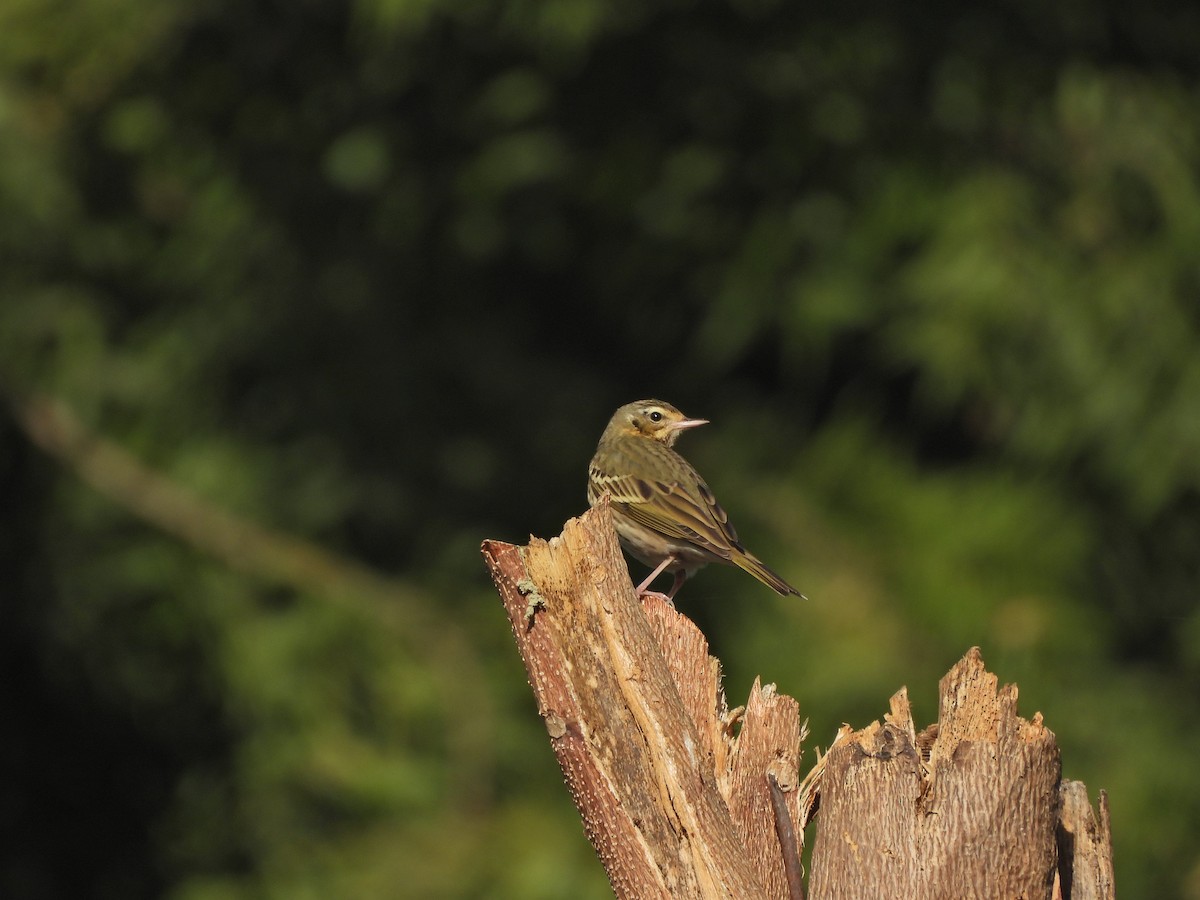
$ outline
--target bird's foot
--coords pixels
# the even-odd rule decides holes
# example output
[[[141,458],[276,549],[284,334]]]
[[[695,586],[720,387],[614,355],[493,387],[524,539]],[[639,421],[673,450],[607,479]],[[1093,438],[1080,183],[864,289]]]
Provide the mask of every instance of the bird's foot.
[[[662,602],[672,609],[674,608],[673,598],[667,594],[656,591],[644,590],[638,593],[639,598],[644,604],[649,600]]]

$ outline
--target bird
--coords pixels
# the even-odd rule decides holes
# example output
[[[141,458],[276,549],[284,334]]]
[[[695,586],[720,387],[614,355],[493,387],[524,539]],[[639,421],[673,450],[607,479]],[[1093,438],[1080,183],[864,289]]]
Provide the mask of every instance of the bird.
[[[724,510],[697,471],[673,447],[684,431],[709,423],[706,419],[687,418],[678,408],[662,400],[646,399],[620,406],[605,428],[589,466],[588,502],[594,508],[605,494],[609,496],[612,519],[622,546],[635,558],[653,568],[650,574],[636,589],[639,597],[646,595],[653,580],[665,570],[674,573],[674,582],[666,597],[671,603],[685,580],[709,562],[738,566],[783,596],[802,594],[744,547]]]

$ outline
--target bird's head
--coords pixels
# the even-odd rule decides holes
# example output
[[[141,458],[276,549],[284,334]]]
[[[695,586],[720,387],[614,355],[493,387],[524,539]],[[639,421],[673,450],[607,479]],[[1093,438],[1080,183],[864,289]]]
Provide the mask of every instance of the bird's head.
[[[684,430],[705,424],[709,420],[688,418],[679,409],[668,403],[653,399],[637,401],[621,407],[613,416],[605,433],[628,434],[650,438],[672,446]]]

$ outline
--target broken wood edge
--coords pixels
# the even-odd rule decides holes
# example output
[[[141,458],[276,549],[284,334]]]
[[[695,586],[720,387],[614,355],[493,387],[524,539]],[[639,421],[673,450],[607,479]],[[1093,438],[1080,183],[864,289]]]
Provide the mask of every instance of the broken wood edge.
[[[818,844],[831,818],[829,780],[843,778],[851,765],[894,771],[889,790],[899,790],[905,808],[936,820],[939,781],[952,786],[956,767],[1004,759],[1018,767],[1004,776],[1053,786],[1053,799],[1042,792],[1036,802],[1053,812],[1048,866],[1035,867],[1042,880],[1025,895],[1105,900],[1114,897],[1108,795],[1100,793],[1100,816],[1094,816],[1082,788],[1083,810],[1071,782],[1062,782],[1058,747],[1039,713],[1027,722],[1016,714],[1018,691],[987,672],[978,648],[972,648],[939,683],[939,721],[916,733],[906,688],[893,695],[883,720],[856,731],[846,724],[801,780],[797,774],[804,733],[794,700],[756,682],[745,707],[728,709],[718,661],[709,655],[707,642],[692,622],[655,595],[637,599],[604,505],[567,524],[562,535],[547,542],[532,538],[526,548],[487,540],[481,549],[498,588],[566,782],[618,897],[789,897],[795,889],[778,839],[762,840],[763,829],[786,834],[777,821],[781,793],[800,848],[805,827],[821,811]],[[632,793],[597,761],[597,753],[611,747],[613,723],[583,715],[579,671],[572,682],[572,649],[590,637],[609,669],[620,671],[613,692],[638,708],[637,715],[617,723],[622,744],[637,736],[646,753],[657,753],[682,733],[669,762],[644,765]],[[699,802],[707,812],[662,820],[656,831],[626,805],[638,797],[655,797],[659,806]],[[821,892],[819,847],[813,852],[811,896],[870,896],[869,878],[852,882],[864,893]],[[664,671],[672,688],[649,697],[641,685]],[[745,868],[748,849],[769,848],[772,860]],[[859,854],[870,847],[846,831],[837,838]],[[868,821],[886,799],[886,790],[856,821]],[[667,706],[681,713],[668,728],[657,714]],[[913,889],[893,879],[883,882],[889,892]],[[783,741],[762,739],[760,730],[787,735]],[[1079,809],[1075,820],[1065,820],[1067,807]],[[724,835],[710,845],[711,829]],[[758,719],[764,702],[772,711]]]
[[[1038,712],[1028,721],[1017,715],[1017,685],[998,686],[998,679],[985,668],[979,648],[971,648],[939,682],[939,720],[916,734],[906,688],[893,695],[885,718],[855,732],[844,725],[835,743],[809,774],[821,812],[813,858],[810,896],[867,896],[884,886],[896,896],[958,896],[967,889],[980,896],[1060,897],[1069,900],[1110,900],[1114,895],[1107,795],[1101,791],[1099,818],[1093,814],[1081,783],[1061,781],[1061,759],[1055,736]],[[974,822],[982,831],[956,846],[939,847],[938,824],[953,819],[962,804],[979,806]],[[992,871],[972,872],[962,859],[989,855],[998,861]],[[836,893],[833,882],[845,883],[849,864],[863,894]],[[873,834],[870,823],[878,823],[892,803],[901,821]],[[1002,870],[1009,858],[1021,857],[1015,874]],[[983,780],[963,781],[971,771],[983,772]],[[872,870],[871,859],[897,862],[890,870],[886,861]],[[854,861],[835,858],[848,847]],[[941,884],[929,879],[928,872],[946,876]],[[1073,805],[1074,820],[1065,818]],[[898,863],[910,855],[907,866]]]
[[[526,547],[485,540],[481,549],[505,608],[538,705],[569,790],[618,897],[788,897],[783,854],[777,841],[768,770],[784,788],[797,835],[803,836],[798,770],[802,729],[795,700],[757,685],[747,703],[748,717],[727,708],[718,661],[709,655],[707,641],[691,621],[653,595],[638,600],[604,502],[565,526],[562,535],[547,542],[532,537]]]
[[[1099,791],[1099,815],[1092,807],[1086,786],[1082,782],[1064,779],[1060,786],[1061,805],[1057,833],[1059,857],[1059,878],[1062,897],[1072,900],[1111,900],[1115,895],[1115,879],[1112,856],[1112,840],[1110,812],[1107,791]]]

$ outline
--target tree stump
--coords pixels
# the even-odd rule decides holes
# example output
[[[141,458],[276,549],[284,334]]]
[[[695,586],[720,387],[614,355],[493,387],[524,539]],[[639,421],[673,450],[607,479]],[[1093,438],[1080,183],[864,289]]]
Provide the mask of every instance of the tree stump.
[[[1107,802],[1103,792],[1097,821],[1082,784],[1060,781],[1060,750],[1038,714],[1029,722],[1016,714],[1017,688],[999,688],[974,647],[942,680],[938,723],[917,734],[903,689],[892,698],[890,714],[856,733],[844,725],[828,752],[801,779],[799,765],[804,730],[797,701],[756,680],[745,707],[728,709],[718,663],[697,627],[659,595],[637,598],[605,503],[566,523],[558,539],[532,539],[526,547],[486,540],[481,548],[505,608],[553,749],[588,834],[618,898],[721,898],[791,900],[804,896],[798,861],[805,826],[819,809],[810,883],[811,898],[1044,898],[1052,900],[1109,900],[1114,897]]]

